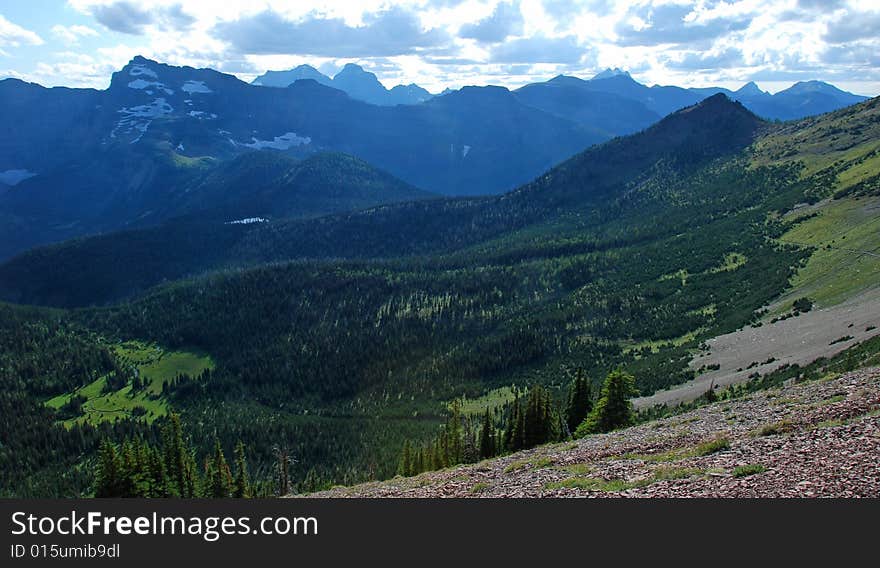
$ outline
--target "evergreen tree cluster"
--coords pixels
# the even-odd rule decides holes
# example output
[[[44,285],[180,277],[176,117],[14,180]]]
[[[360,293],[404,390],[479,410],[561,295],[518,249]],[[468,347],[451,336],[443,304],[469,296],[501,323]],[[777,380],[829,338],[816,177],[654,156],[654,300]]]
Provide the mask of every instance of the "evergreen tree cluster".
[[[398,471],[400,475],[409,476],[458,464],[474,462],[560,440],[583,437],[589,434],[605,432],[632,425],[634,417],[630,398],[637,394],[634,377],[621,370],[614,370],[607,375],[598,398],[594,402],[591,383],[582,369],[578,369],[569,389],[568,397],[564,407],[558,409],[550,392],[540,385],[533,386],[522,399],[518,394],[513,402],[505,404],[493,413],[487,408],[478,420],[462,415],[460,401],[453,401],[446,423],[435,439],[419,448],[406,439],[403,446]]]
[[[118,445],[105,438],[100,445],[94,471],[96,497],[178,498],[245,498],[254,496],[255,488],[249,478],[244,446],[240,441],[236,446],[234,456],[234,469],[227,461],[219,440],[215,440],[214,449],[211,455],[205,457],[201,471],[197,464],[195,451],[183,432],[180,417],[174,413],[163,429],[160,445],[154,445],[140,438],[129,438]]]
[[[597,402],[583,421],[577,428],[574,435],[577,439],[590,434],[607,432],[631,425],[633,421],[633,412],[630,398],[638,394],[635,384],[635,377],[619,369],[611,372],[606,377]]]
[[[488,408],[479,416],[466,416],[461,411],[460,400],[453,401],[445,424],[435,438],[420,447],[405,440],[397,473],[409,476],[458,464],[470,463],[561,439],[564,431],[560,413],[556,407],[549,391],[539,384],[530,388],[527,394],[492,410]]]

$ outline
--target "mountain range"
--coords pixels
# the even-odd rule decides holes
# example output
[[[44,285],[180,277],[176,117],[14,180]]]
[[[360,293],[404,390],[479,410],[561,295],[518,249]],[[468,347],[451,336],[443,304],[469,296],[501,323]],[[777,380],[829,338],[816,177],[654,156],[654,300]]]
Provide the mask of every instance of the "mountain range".
[[[643,86],[619,69],[602,72],[590,80],[561,76],[512,91],[502,87],[466,87],[414,104],[394,104],[392,94],[411,90],[420,100],[425,93],[413,86],[386,90],[372,73],[350,63],[331,79],[308,67],[263,75],[254,86],[213,70],[176,67],[137,57],[113,76],[108,90],[47,88],[9,78],[0,84],[0,260],[35,246],[80,236],[155,225],[179,215],[225,207],[231,215],[228,198],[214,207],[205,196],[211,192],[192,191],[205,176],[246,180],[227,173],[231,167],[253,172],[265,165],[258,153],[279,153],[298,160],[325,153],[347,154],[424,192],[375,192],[370,199],[330,189],[335,205],[305,206],[303,189],[289,188],[299,198],[286,198],[282,186],[270,193],[287,205],[275,207],[263,197],[250,204],[248,215],[263,217],[318,215],[432,194],[451,195],[489,195],[511,190],[590,145],[645,129],[670,113],[721,92],[763,117],[786,119],[829,111],[864,99],[819,82],[800,83],[773,96],[750,84],[737,91]]]
[[[634,132],[678,109],[693,104],[706,97],[720,93],[740,102],[761,117],[773,120],[790,120],[827,112],[862,101],[867,97],[852,94],[824,82],[815,80],[800,82],[774,94],[762,90],[751,80],[735,91],[719,87],[687,88],[657,85],[649,87],[634,80],[628,72],[617,68],[609,68],[586,80],[570,76],[561,75],[544,82],[530,84],[513,91],[519,99],[529,105],[602,130],[611,136]],[[440,95],[434,95],[415,84],[396,86],[389,90],[380,83],[376,75],[350,62],[333,79],[307,64],[287,71],[269,71],[253,80],[252,84],[273,87],[288,87],[299,80],[312,80],[346,92],[351,98],[379,105],[418,104],[454,91],[447,89]]]
[[[46,88],[12,79],[0,82],[0,171],[13,188],[0,192],[0,258],[39,244],[162,221],[174,194],[183,192],[209,168],[247,153],[279,152],[298,159],[323,152],[339,152],[355,156],[411,185],[438,194],[486,194],[512,188],[577,151],[605,138],[601,133],[520,103],[503,88],[470,88],[415,106],[382,107],[351,99],[345,93],[312,81],[299,81],[286,90],[253,86],[213,70],[172,67],[137,57],[114,76],[108,90]]]
[[[345,92],[352,98],[373,104],[386,106],[419,104],[434,97],[431,93],[415,84],[399,85],[387,90],[374,74],[353,63],[348,63],[332,79],[310,65],[302,65],[287,71],[268,71],[253,80],[251,84],[270,87],[287,87],[299,80],[313,80],[323,85],[336,88]]]
[[[138,59],[116,76],[108,91],[49,90],[13,82],[0,85],[11,92],[3,116],[38,126],[3,145],[19,162],[3,168],[38,174],[13,186],[2,196],[3,217],[38,222],[44,208],[56,224],[82,218],[107,223],[103,233],[30,249],[0,265],[0,298],[32,307],[0,305],[0,369],[2,415],[8,417],[1,451],[29,457],[14,468],[0,466],[0,494],[79,495],[89,492],[88,470],[101,436],[154,436],[154,423],[177,411],[203,454],[217,437],[228,453],[238,439],[247,444],[254,475],[268,477],[274,448],[287,447],[297,458],[296,485],[311,488],[393,476],[404,440],[430,442],[454,399],[517,401],[522,388],[542,385],[561,400],[573,374],[597,381],[618,367],[636,376],[635,386],[643,397],[705,374],[714,338],[812,321],[794,307],[807,303],[820,317],[825,308],[875,290],[877,231],[879,98],[786,124],[767,121],[724,93],[709,94],[630,134],[607,139],[564,115],[566,97],[607,96],[613,86],[656,115],[679,103],[677,89],[637,87],[621,72],[589,81],[562,77],[530,90],[536,101],[554,100],[553,113],[522,102],[520,93],[500,88],[466,88],[417,105],[375,106],[308,79],[280,89],[248,85],[212,71],[173,68]],[[466,129],[469,149],[454,152],[463,163],[492,147],[496,164],[482,161],[482,175],[512,189],[493,195],[428,195],[403,172],[431,167],[430,152],[419,153],[418,142]],[[572,146],[591,132],[603,142],[584,145],[519,183],[506,171],[568,132]],[[796,379],[799,371],[780,352],[757,359],[747,351],[718,371],[762,376],[775,363]],[[875,322],[848,329],[849,339],[822,336],[818,351],[877,333]],[[311,145],[333,125],[336,144],[371,131],[358,149]],[[125,374],[133,365],[142,370],[138,387]],[[103,214],[86,217],[99,204]]]

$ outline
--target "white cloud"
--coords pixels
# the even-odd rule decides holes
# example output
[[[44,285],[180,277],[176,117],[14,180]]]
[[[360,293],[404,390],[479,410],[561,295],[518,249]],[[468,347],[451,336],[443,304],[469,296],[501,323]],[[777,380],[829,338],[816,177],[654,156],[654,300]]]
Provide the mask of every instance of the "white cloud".
[[[9,21],[0,13],[0,46],[6,46],[17,47],[23,45],[42,45],[44,42],[42,38],[34,32],[26,29]]]
[[[81,38],[90,37],[96,37],[99,35],[97,31],[87,26],[81,25],[64,26],[59,24],[52,27],[51,31],[53,34],[64,42],[70,45],[74,45],[78,43]]]
[[[110,78],[99,74],[111,65],[117,68],[137,54],[179,65],[216,68],[248,80],[268,69],[290,68],[303,63],[334,70],[353,60],[374,71],[385,85],[415,82],[436,91],[448,86],[491,83],[514,87],[562,73],[589,76],[605,67],[623,67],[641,82],[701,86],[716,83],[734,87],[754,77],[777,77],[783,82],[795,75],[842,82],[880,81],[875,53],[880,53],[880,34],[871,34],[880,18],[877,0],[363,0],[356,2],[333,0],[68,0],[68,5],[95,22],[86,29],[114,29],[114,44],[89,53],[95,61],[73,68],[70,58],[42,62],[40,79],[49,81],[51,70],[77,72],[79,82],[105,88]],[[0,49],[41,42],[40,37],[0,18]],[[52,38],[67,51],[92,34],[59,25]],[[66,83],[65,76],[51,77],[51,84]],[[36,77],[31,69],[18,69],[21,74]]]

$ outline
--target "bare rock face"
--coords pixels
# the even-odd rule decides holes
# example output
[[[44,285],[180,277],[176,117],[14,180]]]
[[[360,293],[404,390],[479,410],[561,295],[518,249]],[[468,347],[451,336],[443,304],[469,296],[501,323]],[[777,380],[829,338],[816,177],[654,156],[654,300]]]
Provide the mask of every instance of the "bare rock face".
[[[744,398],[716,403],[682,414],[616,432],[545,446],[489,461],[406,478],[336,489],[315,496],[335,497],[880,497],[880,368],[872,368],[757,393]]]

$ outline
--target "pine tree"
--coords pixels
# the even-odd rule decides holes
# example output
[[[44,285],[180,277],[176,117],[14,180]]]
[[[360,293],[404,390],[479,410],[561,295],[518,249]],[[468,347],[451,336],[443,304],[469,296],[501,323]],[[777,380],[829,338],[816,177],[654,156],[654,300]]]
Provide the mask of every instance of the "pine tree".
[[[632,405],[629,398],[638,393],[633,376],[620,370],[615,370],[608,374],[603,385],[599,399],[590,413],[578,427],[574,436],[579,438],[588,434],[611,431],[631,424],[633,416]]]
[[[122,497],[121,483],[122,463],[114,445],[107,439],[103,439],[100,446],[97,459],[95,490],[95,496],[100,498],[115,497]]]
[[[480,434],[480,450],[479,452],[480,458],[485,459],[492,457],[496,455],[496,445],[494,428],[491,420],[489,408],[487,408],[484,414]]]
[[[168,425],[164,428],[163,437],[164,460],[169,481],[169,492],[174,496],[189,498],[197,497],[198,492],[198,479],[194,454],[192,450],[183,438],[180,416],[176,414],[172,414]]]
[[[445,434],[447,451],[447,456],[446,461],[447,465],[457,464],[463,462],[463,441],[461,423],[461,400],[455,399],[451,406],[451,413],[447,421],[447,425]]]
[[[147,459],[149,475],[148,490],[148,497],[159,498],[169,496],[165,471],[165,466],[163,462],[161,452],[152,446],[148,448],[148,455]]]
[[[290,476],[289,468],[291,464],[295,463],[295,460],[286,446],[276,446],[272,449],[275,456],[276,474],[276,493],[281,496],[289,495],[291,491]]]
[[[571,385],[567,408],[566,409],[566,422],[570,432],[574,432],[577,428],[590,412],[593,406],[591,381],[586,378],[583,369],[578,368],[575,378]]]
[[[399,474],[407,477],[413,475],[412,454],[409,440],[405,440],[402,451],[398,471]]]
[[[416,462],[414,468],[414,474],[418,474],[426,471],[426,449],[422,448],[415,451],[415,456]]]
[[[505,434],[505,446],[510,451],[515,451],[523,448],[524,412],[522,411],[519,397],[517,396],[512,405],[507,430]]]
[[[236,444],[234,457],[236,470],[233,492],[233,496],[237,498],[250,498],[252,494],[245,455],[245,448],[242,442],[240,441]]]
[[[232,474],[224,455],[219,439],[215,437],[215,444],[213,456],[208,465],[206,473],[206,496],[213,498],[227,498],[232,495],[233,483]]]
[[[523,448],[530,448],[554,440],[558,438],[556,414],[553,408],[553,403],[550,393],[539,384],[530,389],[522,418],[523,422],[522,437],[522,444]]]

